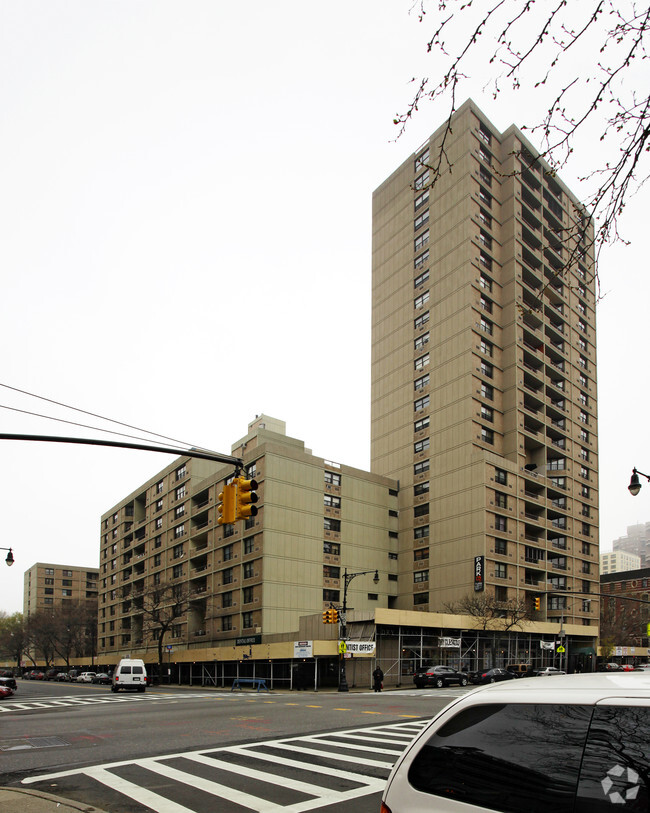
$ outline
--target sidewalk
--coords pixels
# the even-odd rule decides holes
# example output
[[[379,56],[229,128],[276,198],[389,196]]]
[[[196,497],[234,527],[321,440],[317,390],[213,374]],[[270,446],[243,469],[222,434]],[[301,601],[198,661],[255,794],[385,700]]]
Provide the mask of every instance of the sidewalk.
[[[27,790],[16,788],[0,788],[0,809],[8,811],[19,811],[23,813],[72,813],[105,813],[100,809],[81,802],[72,801],[34,790]]]

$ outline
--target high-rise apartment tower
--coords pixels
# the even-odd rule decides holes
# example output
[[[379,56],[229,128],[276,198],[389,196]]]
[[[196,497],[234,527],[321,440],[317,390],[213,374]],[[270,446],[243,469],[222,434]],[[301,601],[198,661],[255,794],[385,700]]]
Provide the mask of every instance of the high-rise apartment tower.
[[[399,479],[399,608],[441,611],[467,596],[523,601],[535,618],[589,625],[597,623],[598,561],[598,474],[595,305],[593,233],[586,210],[514,125],[500,134],[471,100],[454,113],[450,128],[441,127],[375,191],[373,199],[372,410],[372,472]],[[441,177],[433,184],[441,139],[445,138]]]

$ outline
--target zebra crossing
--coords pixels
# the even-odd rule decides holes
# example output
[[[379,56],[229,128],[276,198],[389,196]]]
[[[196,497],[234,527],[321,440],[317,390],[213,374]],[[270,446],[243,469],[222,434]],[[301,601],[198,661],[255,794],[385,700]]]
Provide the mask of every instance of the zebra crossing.
[[[132,702],[143,701],[147,702],[177,700],[179,696],[171,692],[166,693],[158,692],[150,692],[148,693],[137,693],[89,695],[90,694],[23,700],[5,700],[0,706],[0,715],[4,713],[35,710],[51,709],[65,707],[96,705],[109,703]],[[223,697],[216,694],[197,693],[184,692],[182,698],[200,698],[204,699],[208,696],[216,698]]]
[[[77,798],[81,797],[109,811],[127,809],[136,813],[213,813],[216,804],[220,810],[248,810],[260,813],[300,813],[340,804],[383,791],[386,779],[394,762],[428,720],[415,720],[389,724],[191,751],[103,764],[24,778],[22,784],[48,789],[55,782],[59,794],[66,796],[66,787],[73,789]]]

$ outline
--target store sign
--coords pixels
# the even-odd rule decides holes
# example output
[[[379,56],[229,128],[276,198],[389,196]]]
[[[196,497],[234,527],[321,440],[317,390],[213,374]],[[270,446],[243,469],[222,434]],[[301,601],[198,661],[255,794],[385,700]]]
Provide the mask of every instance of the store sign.
[[[346,652],[355,656],[362,655],[371,655],[375,653],[376,646],[374,641],[346,641]]]
[[[474,588],[475,592],[484,591],[484,556],[476,556],[474,560]]]
[[[540,649],[549,650],[555,650],[555,642],[549,642],[539,640]]]
[[[262,640],[262,635],[251,635],[245,637],[235,638],[235,646],[247,646],[261,644]]]
[[[438,639],[438,644],[439,648],[461,648],[461,638],[456,638],[442,637]]]

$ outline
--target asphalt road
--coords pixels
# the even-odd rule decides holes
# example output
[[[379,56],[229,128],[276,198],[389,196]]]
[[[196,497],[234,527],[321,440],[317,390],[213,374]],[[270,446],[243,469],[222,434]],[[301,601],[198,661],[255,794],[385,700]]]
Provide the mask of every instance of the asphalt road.
[[[17,694],[0,705],[0,771],[6,786],[25,784],[99,806],[113,813],[132,813],[143,810],[172,811],[214,809],[214,795],[233,801],[239,797],[238,811],[243,807],[266,809],[269,804],[294,811],[329,807],[338,810],[352,803],[356,813],[378,809],[378,797],[391,765],[422,723],[467,689],[409,689],[378,694],[371,692],[237,692],[201,688],[165,687],[148,689],[146,693],[112,693],[109,687],[20,681]],[[332,786],[323,790],[324,775]],[[206,788],[199,794],[197,784]]]

